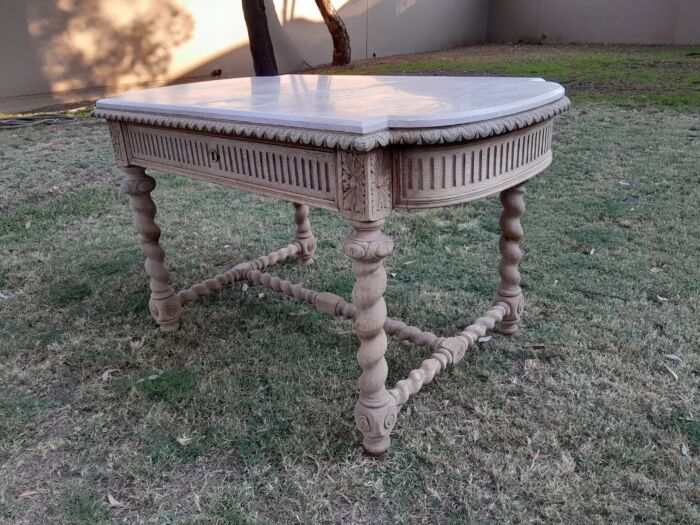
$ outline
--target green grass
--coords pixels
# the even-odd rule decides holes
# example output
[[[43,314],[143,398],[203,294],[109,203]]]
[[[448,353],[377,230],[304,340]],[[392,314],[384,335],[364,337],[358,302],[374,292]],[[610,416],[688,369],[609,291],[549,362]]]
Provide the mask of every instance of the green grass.
[[[57,507],[61,523],[68,525],[94,525],[107,522],[109,517],[109,511],[101,499],[91,495],[89,489],[81,487],[73,489],[60,496]]]
[[[399,417],[389,455],[379,462],[362,456],[352,416],[357,387],[356,340],[347,321],[327,317],[268,290],[236,286],[187,306],[180,331],[160,335],[148,315],[148,286],[126,197],[115,188],[120,178],[104,123],[92,119],[0,132],[0,523],[176,523],[658,523],[693,524],[700,521],[700,351],[700,119],[689,105],[639,105],[630,98],[647,94],[624,91],[575,96],[574,110],[556,120],[554,164],[528,185],[523,268],[527,329],[510,339],[494,335],[410,400]],[[398,248],[388,260],[387,302],[390,315],[441,334],[452,334],[488,307],[496,282],[499,200],[493,197],[462,206],[417,213],[395,213],[385,226]],[[293,234],[293,209],[287,204],[156,173],[158,217],[173,283],[179,289],[288,243]],[[272,272],[314,288],[349,296],[353,281],[349,263],[338,250],[349,227],[337,215],[314,209],[311,220],[320,245],[314,266],[283,264]],[[421,349],[389,341],[390,384],[404,377],[427,355]],[[510,46],[459,52],[501,55],[505,65],[512,61]],[[517,46],[517,53],[552,53],[548,46]],[[653,50],[670,61],[685,52],[674,47]],[[108,493],[130,508],[109,507]],[[678,364],[663,354],[680,355]]]
[[[626,107],[661,107],[700,113],[700,46],[560,46],[550,45],[536,46],[519,44],[514,45],[489,45],[416,55],[399,56],[359,62],[345,68],[319,68],[316,72],[331,72],[337,74],[437,74],[459,75],[482,74],[509,76],[537,76],[562,83],[575,101],[605,102]]]
[[[177,404],[191,398],[197,383],[197,378],[194,373],[186,369],[173,369],[162,373],[150,374],[147,377],[140,380],[140,389],[148,400]]]

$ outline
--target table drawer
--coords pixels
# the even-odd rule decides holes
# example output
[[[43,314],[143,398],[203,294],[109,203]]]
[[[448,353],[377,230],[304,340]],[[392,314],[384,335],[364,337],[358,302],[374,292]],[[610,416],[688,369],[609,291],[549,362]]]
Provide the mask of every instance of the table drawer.
[[[336,158],[334,152],[305,148],[287,147],[275,144],[262,143],[211,135],[132,124],[127,124],[126,129],[129,161],[139,165],[176,171],[185,175],[273,196],[293,200],[296,195],[324,207],[335,208],[336,197]]]

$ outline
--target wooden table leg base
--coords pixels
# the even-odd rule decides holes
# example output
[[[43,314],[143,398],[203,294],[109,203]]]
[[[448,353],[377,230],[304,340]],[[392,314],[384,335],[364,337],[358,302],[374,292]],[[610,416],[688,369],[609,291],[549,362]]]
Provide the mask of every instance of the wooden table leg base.
[[[171,332],[178,328],[182,309],[181,304],[170,285],[170,275],[164,263],[165,253],[159,242],[161,231],[155,220],[157,209],[151,197],[151,192],[156,188],[156,180],[145,174],[145,169],[137,166],[122,166],[125,177],[120,186],[123,192],[128,194],[131,207],[133,211],[133,222],[140,235],[140,246],[143,253],[146,257],[145,266],[146,272],[150,278],[150,286],[151,294],[149,304],[149,311],[163,332]]]
[[[395,398],[399,406],[403,405],[411,395],[415,394],[426,384],[432,381],[434,375],[451,364],[456,364],[462,360],[467,350],[498,323],[510,314],[511,308],[507,301],[499,301],[481,317],[454,337],[442,337],[388,317],[384,323],[384,330],[387,334],[428,349],[434,352],[429,359],[423,362],[420,368],[411,372],[408,379],[399,381],[394,389],[389,391]],[[306,303],[312,306],[321,312],[354,320],[358,312],[355,306],[336,294],[316,291],[264,272],[257,268],[265,268],[292,256],[295,252],[295,244],[268,255],[252,261],[239,264],[227,272],[178,293],[178,297],[185,303],[220,289],[226,284],[231,284],[242,281],[250,281]]]
[[[357,427],[363,434],[363,448],[369,455],[377,457],[385,453],[390,444],[390,434],[396,422],[399,409],[395,397],[391,395],[385,390],[383,395],[376,400],[364,399],[358,399],[355,408],[355,420]]]
[[[389,447],[391,431],[396,423],[398,413],[411,396],[433,381],[434,377],[448,366],[458,364],[464,357],[467,350],[498,323],[504,328],[504,321],[522,301],[521,296],[499,300],[483,315],[454,337],[441,337],[394,319],[385,318],[380,344],[386,348],[386,335],[390,335],[426,348],[433,352],[419,367],[411,371],[408,377],[397,382],[394,388],[378,392],[376,396],[358,399],[355,409],[355,418],[357,426],[363,434],[363,446],[368,455],[380,458]],[[261,271],[296,255],[301,251],[299,244],[295,243],[260,258],[239,264],[230,270],[176,294],[183,305],[200,297],[221,289],[226,285],[246,280],[274,290],[312,306],[323,313],[344,317],[357,323],[358,307],[337,295],[327,292],[319,292]]]
[[[518,329],[524,308],[524,297],[520,286],[521,278],[519,270],[519,264],[522,258],[520,243],[524,234],[521,219],[525,210],[524,196],[525,192],[525,183],[504,190],[499,194],[503,209],[500,219],[501,235],[499,242],[499,248],[501,255],[500,262],[498,267],[501,280],[494,299],[494,304],[501,302],[508,304],[510,312],[500,321],[499,331],[504,335],[513,335]]]

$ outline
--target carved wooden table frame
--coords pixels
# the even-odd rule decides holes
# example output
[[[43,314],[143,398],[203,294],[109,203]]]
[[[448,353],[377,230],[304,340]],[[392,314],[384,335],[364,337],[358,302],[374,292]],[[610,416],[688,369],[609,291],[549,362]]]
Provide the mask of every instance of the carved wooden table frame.
[[[499,322],[501,334],[515,333],[523,311],[520,271],[524,183],[551,164],[552,117],[567,110],[570,102],[565,97],[556,102],[512,116],[473,124],[441,128],[393,130],[363,135],[134,112],[97,109],[93,114],[108,121],[117,162],[127,175],[120,187],[128,194],[150,278],[150,311],[163,332],[177,329],[184,305],[239,281],[252,281],[314,306],[322,312],[351,319],[360,342],[357,359],[362,370],[354,416],[367,452],[374,455],[386,452],[399,409],[441,370],[462,360],[468,348]],[[491,308],[457,335],[444,338],[388,318],[384,297],[387,279],[383,261],[395,249],[392,239],[381,231],[385,220],[393,208],[431,208],[462,203],[500,192],[502,205],[499,273],[501,278]],[[236,265],[228,271],[177,293],[172,288],[159,241],[160,231],[154,220],[156,208],[151,196],[156,181],[144,172],[149,167],[292,202],[295,208],[296,236],[291,244],[268,255]],[[342,247],[352,261],[355,278],[351,304],[335,294],[314,291],[263,272],[266,268],[294,256],[303,264],[312,263],[316,245],[309,220],[309,206],[334,210],[348,219],[353,229]],[[387,389],[387,334],[426,348],[433,353],[392,388]]]

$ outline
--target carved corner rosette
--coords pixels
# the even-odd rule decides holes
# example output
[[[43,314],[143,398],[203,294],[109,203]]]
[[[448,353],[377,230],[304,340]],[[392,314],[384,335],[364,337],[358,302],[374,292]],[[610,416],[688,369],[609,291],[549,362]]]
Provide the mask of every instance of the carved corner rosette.
[[[365,153],[343,151],[339,152],[339,165],[338,203],[341,213],[351,219],[369,221],[382,219],[388,216],[392,208],[392,170],[393,160],[391,150],[384,148]]]

